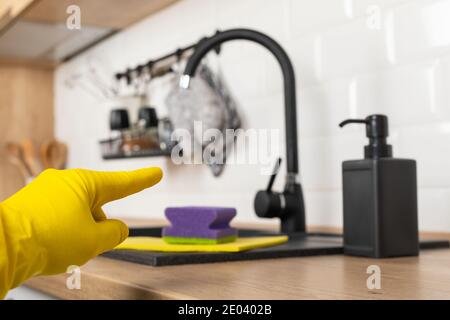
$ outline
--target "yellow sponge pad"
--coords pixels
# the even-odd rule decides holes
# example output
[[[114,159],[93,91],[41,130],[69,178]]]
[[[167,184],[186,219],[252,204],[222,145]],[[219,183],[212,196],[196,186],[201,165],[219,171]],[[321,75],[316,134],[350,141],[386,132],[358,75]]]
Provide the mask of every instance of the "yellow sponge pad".
[[[150,251],[173,252],[238,252],[281,244],[288,241],[288,236],[267,236],[265,237],[255,237],[239,238],[235,241],[230,243],[216,244],[171,244],[167,243],[160,238],[154,237],[129,237],[122,243],[114,249],[146,250]]]

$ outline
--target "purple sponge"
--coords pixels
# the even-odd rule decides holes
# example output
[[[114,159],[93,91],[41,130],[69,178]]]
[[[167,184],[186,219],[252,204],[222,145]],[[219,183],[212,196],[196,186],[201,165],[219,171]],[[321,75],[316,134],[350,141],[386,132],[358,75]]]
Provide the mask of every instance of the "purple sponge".
[[[165,214],[172,226],[163,228],[163,238],[183,238],[206,239],[216,240],[226,238],[232,238],[237,236],[237,230],[229,226],[230,221],[236,216],[236,209],[232,208],[216,207],[171,207],[165,209]]]

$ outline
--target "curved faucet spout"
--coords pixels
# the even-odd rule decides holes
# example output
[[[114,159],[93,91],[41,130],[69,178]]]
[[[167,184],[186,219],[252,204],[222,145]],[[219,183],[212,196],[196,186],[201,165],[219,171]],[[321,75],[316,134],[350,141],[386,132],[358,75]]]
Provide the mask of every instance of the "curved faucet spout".
[[[298,173],[298,155],[297,132],[296,103],[296,96],[295,73],[291,62],[286,52],[275,40],[260,32],[247,29],[232,29],[220,32],[215,35],[200,41],[185,67],[184,74],[180,79],[180,85],[183,89],[189,87],[190,78],[194,76],[202,58],[211,50],[215,48],[222,43],[233,40],[249,40],[260,44],[269,50],[276,58],[282,70],[284,85],[285,118],[286,132],[286,152],[287,172],[289,176],[288,183],[295,182],[295,178]]]
[[[286,233],[299,232],[306,232],[305,213],[302,188],[300,184],[295,180],[298,173],[298,155],[297,132],[296,103],[296,90],[294,69],[288,56],[282,47],[274,40],[266,35],[256,31],[247,29],[233,29],[217,33],[213,36],[200,41],[196,47],[186,66],[184,73],[180,80],[180,87],[188,89],[190,80],[195,74],[196,70],[199,65],[202,58],[211,50],[218,47],[222,43],[233,40],[249,40],[260,44],[269,50],[276,58],[282,70],[284,85],[285,118],[286,140],[287,178],[284,191],[282,193],[273,191],[269,188],[258,192],[255,198],[254,206],[256,214],[260,217],[265,218],[272,218],[277,217],[281,219],[281,231]]]

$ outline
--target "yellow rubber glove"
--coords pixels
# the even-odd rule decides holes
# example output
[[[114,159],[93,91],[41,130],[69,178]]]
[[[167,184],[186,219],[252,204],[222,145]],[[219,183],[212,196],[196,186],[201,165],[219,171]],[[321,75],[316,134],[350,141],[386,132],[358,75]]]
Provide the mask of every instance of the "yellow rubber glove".
[[[128,172],[99,172],[79,169],[63,170],[50,169],[45,171],[32,182],[17,193],[0,204],[0,298],[3,298],[8,290],[17,286],[34,275],[48,275],[66,272],[68,266],[73,265],[80,266],[99,254],[112,249],[128,237],[128,228],[123,222],[106,218],[101,206],[108,202],[122,198],[147,188],[159,182],[163,176],[160,168],[147,168]]]

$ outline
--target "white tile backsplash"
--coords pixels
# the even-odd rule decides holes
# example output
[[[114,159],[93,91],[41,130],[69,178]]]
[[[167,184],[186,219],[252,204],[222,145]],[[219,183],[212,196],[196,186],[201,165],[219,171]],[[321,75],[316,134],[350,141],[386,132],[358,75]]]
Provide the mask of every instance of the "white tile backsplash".
[[[304,195],[308,200],[306,204],[306,209],[308,213],[307,220],[307,224],[310,225],[322,226],[326,225],[331,226],[342,227],[342,220],[341,213],[343,204],[342,203],[342,194],[338,191],[313,191],[305,190]]]
[[[407,63],[422,59],[432,58],[442,54],[449,53],[450,49],[450,19],[448,19],[450,12],[450,2],[446,0],[420,0],[416,1],[410,1],[406,4],[393,9],[392,12],[392,41],[394,48],[394,58],[397,63]]]
[[[212,1],[217,3],[217,15],[216,28],[223,30],[231,28],[251,28],[265,33],[284,45],[289,40],[290,24],[289,10],[290,0],[281,0],[277,1],[265,0],[249,0],[245,1],[233,0],[231,1]],[[244,46],[243,48],[244,52],[248,46]]]
[[[320,63],[319,67],[322,80],[326,80],[338,77],[348,77],[352,75],[369,72],[373,72],[382,68],[386,68],[389,64],[387,53],[384,29],[384,25],[379,29],[373,29],[368,26],[365,18],[359,18],[349,23],[337,26],[322,33],[320,37]]]
[[[296,72],[301,180],[304,185],[308,224],[342,226],[341,161],[362,157],[366,141],[364,129],[357,125],[339,129],[337,123],[348,117],[363,117],[373,113],[385,113],[390,117],[391,129],[389,140],[396,156],[418,159],[420,227],[425,230],[450,231],[450,18],[450,0],[183,0],[118,34],[58,68],[56,76],[56,131],[59,138],[70,145],[69,166],[106,170],[126,170],[151,165],[161,166],[165,172],[165,178],[157,187],[121,201],[108,205],[107,212],[113,216],[161,217],[165,206],[203,204],[236,206],[239,212],[238,220],[258,221],[253,212],[253,198],[256,191],[266,186],[267,179],[256,165],[229,165],[220,178],[213,178],[208,168],[203,166],[175,166],[166,158],[137,159],[106,162],[101,160],[97,141],[108,136],[108,113],[117,103],[95,99],[84,87],[69,88],[63,84],[67,78],[86,67],[86,61],[92,57],[101,62],[103,70],[112,74],[195,41],[220,29],[246,27],[265,32],[283,45],[291,58]],[[278,128],[284,142],[283,87],[281,73],[275,60],[263,47],[247,42],[238,41],[223,45],[219,61],[223,73],[240,106],[246,128]],[[164,114],[165,81],[152,85],[150,101]],[[284,167],[274,187],[282,189]],[[285,146],[281,142],[280,151],[284,155]]]
[[[446,188],[429,188],[425,189],[422,189],[418,197],[419,215],[419,228],[423,230],[431,230],[447,232],[450,228],[450,217],[449,213],[450,203],[450,190]]]
[[[433,84],[435,77],[434,72],[433,63],[422,63],[392,68],[386,70],[355,76],[356,86],[357,116],[362,117],[369,114],[380,113],[388,115],[392,126],[408,125],[429,122],[437,119],[436,112],[437,112],[435,87]]]
[[[403,4],[411,2],[410,0],[375,0],[377,1],[371,0],[350,0],[351,6],[352,17],[354,18],[363,16],[369,19],[376,19],[378,14],[382,17],[386,12],[387,9],[394,8]]]
[[[435,123],[436,124],[407,127],[399,130],[399,134],[398,155],[405,157],[412,158],[417,160],[418,174],[418,182],[420,186],[428,188],[442,187],[440,188],[450,187],[450,163],[449,159],[450,153],[450,122]]]
[[[320,85],[304,87],[300,84],[298,87],[297,93],[299,100],[299,112],[297,116],[300,135],[302,137],[328,136],[337,134],[343,130],[338,127],[338,123],[351,116],[350,109],[351,103],[351,79],[339,78]]]
[[[288,54],[296,70],[297,85],[299,85],[303,88],[312,85],[318,84],[320,81],[320,46],[321,44],[320,37],[315,35],[309,35],[311,36],[300,37],[291,41],[291,45],[286,48]]]
[[[339,25],[348,21],[351,17],[351,13],[352,7],[351,0],[293,0],[291,3],[290,18],[292,22],[291,33],[293,38],[307,34],[310,34],[326,30],[333,26]]]

